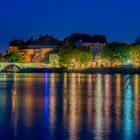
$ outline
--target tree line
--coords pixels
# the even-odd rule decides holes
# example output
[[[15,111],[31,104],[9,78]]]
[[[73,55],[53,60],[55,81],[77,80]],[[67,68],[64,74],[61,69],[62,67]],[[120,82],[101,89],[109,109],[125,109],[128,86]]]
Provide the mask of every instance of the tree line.
[[[23,49],[28,48],[29,45],[54,45],[56,46],[53,51],[53,52],[50,53],[56,53],[58,54],[60,58],[59,60],[62,67],[66,66],[67,67],[76,66],[80,67],[88,63],[94,59],[94,57],[90,49],[91,48],[85,47],[84,46],[78,47],[75,42],[81,42],[100,43],[105,43],[106,45],[99,53],[99,55],[103,60],[108,61],[112,65],[117,62],[121,63],[129,61],[134,64],[139,64],[140,56],[140,37],[137,37],[135,41],[131,44],[115,42],[107,42],[106,37],[103,35],[96,34],[94,35],[83,34],[77,33],[75,33],[71,35],[67,37],[62,41],[50,35],[42,35],[35,39],[31,36],[28,40],[25,41],[21,39],[15,39],[9,42],[9,45],[14,47],[15,46],[19,47],[17,48],[19,49]],[[11,52],[6,54],[4,57],[5,60],[9,62],[22,62],[24,61],[22,57],[19,53],[17,49],[15,52]],[[3,59],[2,55],[0,55],[0,59],[2,60]],[[45,61],[48,59],[44,60]]]
[[[32,35],[29,39],[28,39],[24,41],[23,39],[16,39],[12,40],[9,42],[9,46],[10,46],[13,47],[11,46],[15,47],[15,46],[19,48],[20,49],[26,49],[29,47],[27,46],[34,45],[58,45],[60,42],[58,39],[50,35],[40,35],[39,37],[34,39]]]
[[[103,60],[107,60],[112,66],[115,63],[120,63],[120,64],[125,62],[130,63],[134,65],[140,65],[140,43],[136,43],[136,42],[132,44],[121,43],[113,42],[112,43],[108,43],[107,42],[106,47],[105,47],[101,50],[99,54]]]

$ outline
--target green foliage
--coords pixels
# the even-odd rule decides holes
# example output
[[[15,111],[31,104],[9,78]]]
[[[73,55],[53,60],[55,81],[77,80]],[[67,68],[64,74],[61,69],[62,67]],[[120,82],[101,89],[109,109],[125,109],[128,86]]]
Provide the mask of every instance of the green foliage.
[[[23,62],[24,59],[23,58],[19,53],[20,52],[16,51],[12,53],[6,56],[5,55],[5,59],[9,62]]]
[[[130,49],[130,57],[132,61],[132,63],[135,63],[136,64],[140,62],[140,45],[132,45]]]
[[[46,54],[44,60],[46,63],[49,63],[49,54]]]
[[[108,45],[102,49],[100,53],[101,58],[109,61],[113,63],[114,62],[125,62],[129,60],[129,54],[130,46],[124,43],[108,43],[110,44],[106,44]]]
[[[71,46],[66,46],[61,48],[59,54],[59,60],[62,65],[67,67],[71,67],[71,65],[76,65],[76,64],[78,65],[85,64],[92,60],[93,57],[91,52],[89,48],[83,47],[79,48],[73,45],[69,45]]]

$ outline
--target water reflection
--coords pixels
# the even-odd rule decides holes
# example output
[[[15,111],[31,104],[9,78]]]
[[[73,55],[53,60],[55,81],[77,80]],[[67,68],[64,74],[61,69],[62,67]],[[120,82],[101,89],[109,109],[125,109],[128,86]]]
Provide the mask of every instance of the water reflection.
[[[48,130],[49,122],[49,81],[48,83],[49,79],[48,81],[49,77],[47,72],[44,76],[45,80],[44,81],[44,101],[43,108],[44,106],[43,117],[43,128],[44,138],[47,139],[49,138],[46,136]]]
[[[115,124],[118,134],[120,132],[121,120],[121,112],[122,98],[122,78],[120,74],[116,74],[118,75],[115,75],[115,86],[116,84],[115,89],[115,108],[114,106],[115,112],[115,120],[116,120]]]
[[[34,91],[33,86],[34,88],[33,83],[34,85],[34,79],[23,79],[23,86],[27,88],[24,88],[24,93],[22,101],[24,108],[23,110],[24,122],[25,127],[30,128],[32,124],[33,116],[33,107],[34,103],[32,102],[34,102],[33,97],[34,99]],[[31,86],[31,91],[30,89]]]
[[[22,136],[24,135],[24,139],[59,139],[63,140],[68,139],[73,140],[84,139],[95,139],[99,140],[108,139],[114,140],[120,139],[127,140],[136,139],[140,139],[139,125],[140,99],[140,75],[123,75],[117,74],[113,75],[105,74],[71,74],[67,73],[61,74],[57,74],[53,73],[51,74],[45,73],[47,74],[2,74],[0,80],[0,132],[4,133],[2,138],[5,139],[10,135],[11,140],[17,138],[23,140]],[[10,130],[7,133],[7,128]]]
[[[134,75],[133,80],[135,81],[133,82],[134,88],[134,118],[135,132],[138,133],[139,131],[139,104],[140,104],[139,100],[140,100],[139,96],[140,92],[139,94],[140,90],[140,87],[139,89],[140,84],[139,86],[140,81],[139,77],[140,79],[139,75]]]
[[[96,83],[95,98],[95,131],[94,129],[95,133],[95,139],[101,140],[103,137],[103,79],[102,75],[98,74],[96,77]]]
[[[69,107],[69,114],[68,119],[69,125],[68,123],[69,127],[69,131],[68,129],[69,133],[69,139],[71,140],[75,140],[77,139],[78,123],[79,122],[78,117],[80,115],[79,112],[80,108],[78,108],[78,101],[79,103],[76,87],[77,86],[76,83],[77,83],[76,80],[76,75],[74,74],[71,75],[70,83],[69,94],[70,94],[69,99],[69,103],[68,101]]]
[[[94,106],[93,108],[94,104],[94,99],[93,95],[95,94],[94,90],[95,86],[95,77],[96,79],[95,75],[90,75],[92,74],[88,75],[87,80],[87,94],[86,92],[87,96],[87,108],[86,106],[87,114],[87,126],[90,133],[92,133],[92,132],[94,129],[94,121],[93,121],[95,116],[94,115],[94,108],[93,110]]]
[[[49,108],[50,114],[49,112],[50,118],[49,116],[50,119],[49,124],[50,122],[49,127],[50,125],[50,131],[51,129],[52,133],[55,127],[56,119],[56,108],[57,100],[56,89],[57,91],[56,86],[57,88],[56,83],[56,79],[55,74],[51,74],[51,80],[49,80],[50,85],[50,89],[49,94],[50,94],[49,103]]]
[[[132,140],[133,138],[133,97],[132,88],[131,77],[130,75],[126,75],[124,78],[123,94],[124,94],[123,101],[123,107],[122,105],[123,113],[123,132],[124,140]]]
[[[112,80],[110,75],[105,75],[104,78],[104,125],[105,135],[105,139],[109,139],[110,130],[111,128],[110,129],[111,121],[111,100],[112,102],[111,95],[111,84]]]
[[[17,121],[18,117],[18,112],[17,105],[16,101],[17,103],[16,98],[17,91],[16,82],[16,74],[13,74],[13,80],[12,78],[13,83],[11,92],[12,98],[11,102],[12,104],[12,117],[11,115],[12,119],[12,125],[14,133],[14,135],[17,135],[17,123],[18,119]]]

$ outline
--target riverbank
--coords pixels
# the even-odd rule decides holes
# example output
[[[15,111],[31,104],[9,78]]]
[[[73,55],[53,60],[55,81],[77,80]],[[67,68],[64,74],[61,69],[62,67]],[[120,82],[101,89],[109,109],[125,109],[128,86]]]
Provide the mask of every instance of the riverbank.
[[[122,74],[140,74],[140,67],[136,68],[132,67],[109,67],[105,68],[106,67],[102,68],[96,68],[80,69],[72,69],[56,68],[26,68],[22,69],[16,73],[47,73],[45,72],[50,73],[83,73],[92,74],[96,73],[107,74],[117,74],[115,73]]]

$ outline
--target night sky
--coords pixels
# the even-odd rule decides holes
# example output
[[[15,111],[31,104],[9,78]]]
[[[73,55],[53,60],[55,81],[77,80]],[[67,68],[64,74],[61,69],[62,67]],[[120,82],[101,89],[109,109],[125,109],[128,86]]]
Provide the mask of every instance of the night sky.
[[[7,46],[9,40],[16,38],[21,38],[26,39],[31,36],[36,37],[42,34],[50,34],[62,39],[67,36],[74,32],[86,33],[93,34],[102,34],[106,36],[109,41],[121,41],[132,42],[140,33],[140,9],[139,11],[140,4],[140,0],[0,0],[0,45],[1,49]]]

